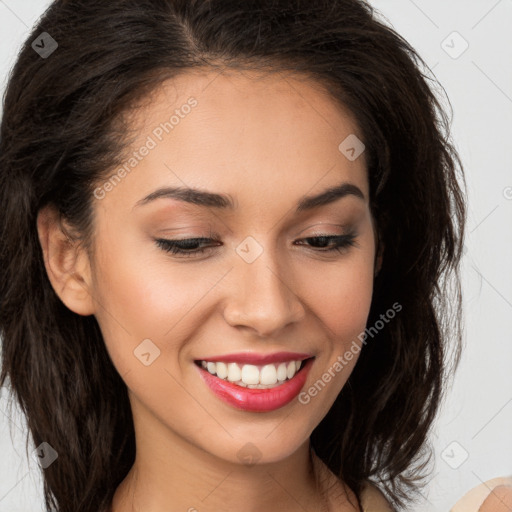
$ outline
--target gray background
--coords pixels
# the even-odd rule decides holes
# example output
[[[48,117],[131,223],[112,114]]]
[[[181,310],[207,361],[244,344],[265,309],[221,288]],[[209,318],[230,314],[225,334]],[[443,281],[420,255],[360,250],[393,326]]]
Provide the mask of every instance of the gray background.
[[[453,386],[449,392],[432,439],[437,452],[431,480],[424,493],[424,502],[414,510],[421,512],[446,511],[470,489],[494,477],[512,475],[512,269],[512,94],[512,0],[451,0],[375,0],[371,2],[399,32],[419,51],[445,89],[453,109],[452,134],[465,166],[468,187],[469,213],[463,275],[465,318],[465,352]],[[25,456],[24,439],[26,431],[23,416],[7,409],[6,390],[2,388],[0,398],[0,512],[33,512],[42,510],[41,479],[36,464]],[[19,47],[49,2],[44,0],[0,0],[0,87],[2,92]]]

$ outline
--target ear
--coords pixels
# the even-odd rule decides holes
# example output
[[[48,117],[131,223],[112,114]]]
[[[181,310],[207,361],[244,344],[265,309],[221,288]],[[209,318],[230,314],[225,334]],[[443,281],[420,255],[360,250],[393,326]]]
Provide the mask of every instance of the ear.
[[[47,206],[40,211],[37,217],[37,226],[39,239],[43,252],[45,267],[50,281],[54,290],[64,304],[72,311],[80,315],[87,316],[95,313],[95,302],[92,295],[91,278],[91,268],[88,254],[80,244],[80,240],[75,236],[71,235],[72,229],[62,220],[60,215],[53,206]]]

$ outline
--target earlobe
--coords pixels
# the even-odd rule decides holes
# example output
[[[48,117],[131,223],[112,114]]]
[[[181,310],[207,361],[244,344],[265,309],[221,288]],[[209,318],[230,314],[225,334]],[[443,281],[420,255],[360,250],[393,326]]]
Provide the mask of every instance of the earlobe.
[[[71,230],[66,229],[65,223],[54,207],[48,206],[40,211],[37,218],[37,227],[39,240],[41,244],[46,272],[54,290],[61,300],[71,311],[84,316],[95,314],[95,303],[92,296],[90,267],[88,255],[81,246],[78,239],[74,238],[70,235]]]

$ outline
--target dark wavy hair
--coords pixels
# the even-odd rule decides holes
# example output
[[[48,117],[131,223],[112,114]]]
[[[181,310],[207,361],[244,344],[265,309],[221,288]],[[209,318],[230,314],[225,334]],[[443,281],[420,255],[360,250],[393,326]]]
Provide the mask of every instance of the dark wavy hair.
[[[88,245],[94,232],[93,189],[121,160],[129,141],[125,114],[138,107],[163,81],[196,68],[275,71],[291,71],[313,78],[354,115],[365,139],[371,210],[378,227],[384,263],[375,280],[368,325],[374,325],[393,302],[403,307],[365,346],[351,376],[324,419],[312,433],[311,443],[319,457],[359,495],[367,478],[378,483],[395,506],[401,508],[413,501],[426,477],[431,454],[428,435],[450,377],[460,358],[462,335],[460,269],[466,211],[462,165],[450,137],[450,120],[438,93],[441,89],[416,51],[362,0],[60,0],[52,3],[24,44],[9,78],[0,135],[0,331],[3,346],[0,385],[8,379],[12,393],[24,414],[34,443],[48,442],[58,453],[58,461],[44,470],[45,506],[63,512],[105,512],[116,490],[135,460],[135,441],[132,416],[126,386],[110,360],[96,317],[76,315],[61,302],[47,277],[36,225],[38,211],[50,204],[75,228],[81,243]],[[30,45],[44,31],[56,40],[59,48],[43,59]]]

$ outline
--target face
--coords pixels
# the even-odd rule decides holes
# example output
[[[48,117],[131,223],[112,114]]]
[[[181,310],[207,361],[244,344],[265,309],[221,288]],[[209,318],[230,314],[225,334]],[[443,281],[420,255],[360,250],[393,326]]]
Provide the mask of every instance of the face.
[[[156,439],[235,463],[253,455],[263,462],[273,462],[288,456],[304,443],[327,412],[356,364],[360,342],[357,336],[364,330],[371,302],[375,263],[375,230],[369,207],[369,190],[364,155],[348,159],[338,146],[350,135],[363,139],[354,119],[315,83],[299,77],[235,72],[219,74],[209,71],[188,73],[164,83],[130,121],[138,133],[123,168],[115,168],[108,179],[98,184],[94,198],[95,228],[91,289],[95,313],[113,363],[129,389],[139,447]],[[263,382],[268,389],[250,389],[247,383]],[[321,196],[329,187],[338,191]]]

